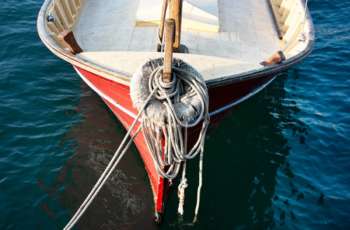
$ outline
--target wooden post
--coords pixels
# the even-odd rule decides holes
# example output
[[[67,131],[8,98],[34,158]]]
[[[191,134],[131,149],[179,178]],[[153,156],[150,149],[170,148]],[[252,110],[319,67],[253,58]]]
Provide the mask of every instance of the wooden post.
[[[164,34],[165,42],[164,64],[163,75],[163,81],[167,83],[171,82],[172,80],[172,70],[173,50],[174,38],[175,24],[175,20],[173,19],[167,19],[165,22]]]
[[[181,44],[180,45],[181,37],[181,33],[182,15],[182,10],[183,0],[171,0],[171,9],[170,18],[174,19],[175,21],[175,32],[174,49],[179,49]]]
[[[272,65],[279,64],[286,60],[286,57],[284,53],[282,52],[284,51],[279,51],[275,53],[270,57],[270,58],[260,63],[261,65],[266,66]]]
[[[66,48],[67,46],[73,54],[77,54],[83,52],[83,51],[76,40],[72,31],[63,30],[58,36],[58,39],[65,43],[66,44]]]
[[[161,42],[163,41],[164,33],[164,25],[166,17],[167,10],[168,6],[168,0],[163,0],[162,10],[161,14],[161,18],[159,30],[159,38]]]

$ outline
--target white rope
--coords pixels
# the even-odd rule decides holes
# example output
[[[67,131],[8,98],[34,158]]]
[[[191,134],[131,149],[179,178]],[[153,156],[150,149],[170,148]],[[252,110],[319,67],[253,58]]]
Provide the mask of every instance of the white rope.
[[[199,184],[197,190],[197,198],[195,211],[194,216],[194,218],[192,222],[195,223],[197,222],[199,210],[200,204],[201,195],[201,191],[203,183],[203,153],[202,151],[200,155],[199,166]]]
[[[182,216],[184,215],[184,211],[185,195],[185,191],[188,186],[186,175],[187,165],[186,161],[183,163],[182,176],[181,180],[178,186],[178,197],[179,201],[178,208],[178,214]],[[188,147],[187,145],[188,135],[188,131],[186,127],[184,131],[185,149],[189,148]]]
[[[178,199],[179,197],[178,214],[182,216],[183,216],[184,212],[185,193],[185,190],[188,186],[186,175],[186,162],[184,162],[182,174],[182,177],[178,187]]]
[[[104,171],[84,201],[78,209],[74,215],[68,223],[64,228],[64,230],[68,230],[72,229],[86,211],[87,209],[98,194],[107,180],[115,169],[116,167],[131,145],[132,142],[141,130],[142,126],[140,125],[134,135],[131,137],[131,132],[135,127],[145,108],[152,97],[156,89],[150,94],[148,99],[145,103],[143,107],[139,112],[137,116],[134,120],[128,131],[117,150]],[[127,143],[127,141],[130,136],[131,138]]]

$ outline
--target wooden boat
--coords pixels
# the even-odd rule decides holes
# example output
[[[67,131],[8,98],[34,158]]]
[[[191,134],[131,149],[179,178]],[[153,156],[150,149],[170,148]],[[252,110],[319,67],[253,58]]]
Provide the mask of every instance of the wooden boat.
[[[272,82],[278,74],[303,60],[311,51],[314,40],[314,30],[307,6],[303,0],[184,0],[182,19],[181,42],[187,52],[174,53],[174,57],[182,60],[194,67],[203,77],[208,88],[210,101],[210,117],[212,122],[231,108],[256,94]],[[158,26],[161,22],[162,0],[46,0],[39,13],[37,25],[40,38],[50,51],[62,59],[70,63],[85,83],[91,87],[105,102],[127,130],[136,117],[137,111],[133,106],[130,96],[130,80],[136,70],[148,60],[162,57],[163,53],[157,52],[159,47]],[[158,215],[164,212],[164,207],[168,181],[158,174],[143,135],[138,135],[134,141],[145,164],[154,196],[155,212]]]

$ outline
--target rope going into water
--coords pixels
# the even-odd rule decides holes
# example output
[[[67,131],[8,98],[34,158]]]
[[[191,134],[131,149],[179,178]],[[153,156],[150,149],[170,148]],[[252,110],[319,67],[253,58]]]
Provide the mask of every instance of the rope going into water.
[[[107,180],[115,169],[116,167],[131,145],[133,140],[138,134],[141,130],[142,126],[140,125],[137,130],[132,137],[131,133],[137,123],[149,101],[151,100],[152,96],[156,89],[155,88],[151,95],[150,93],[149,99],[145,103],[142,110],[140,111],[130,127],[128,131],[117,150],[104,171],[84,201],[70,220],[64,228],[64,230],[68,230],[72,229],[86,211],[87,209],[100,191]],[[129,141],[128,140],[129,137],[131,137]]]
[[[188,160],[193,159],[200,153],[204,151],[205,136],[209,123],[209,100],[206,86],[204,81],[200,81],[195,75],[187,71],[174,67],[174,74],[173,81],[169,83],[164,83],[161,78],[162,65],[153,71],[149,81],[149,91],[153,91],[156,87],[158,89],[154,95],[156,100],[162,102],[162,105],[165,109],[164,120],[159,118],[155,120],[153,116],[148,116],[148,113],[143,113],[142,120],[143,130],[147,145],[151,153],[159,175],[167,179],[171,180],[177,177],[182,163]],[[187,144],[184,137],[184,130],[200,125],[200,122],[202,122],[200,131],[197,140],[190,150],[187,150]],[[181,102],[189,103],[189,107],[182,109]],[[197,106],[191,105],[191,101],[196,100]],[[163,137],[165,139],[164,148],[162,148]]]
[[[86,198],[73,216],[64,228],[64,230],[68,230],[72,229],[86,211],[96,197],[131,145],[135,137],[142,131],[156,166],[158,173],[165,178],[170,179],[174,179],[178,173],[182,162],[195,157],[200,153],[201,155],[200,164],[202,164],[204,147],[205,136],[209,123],[209,103],[206,84],[191,73],[174,67],[174,80],[166,85],[161,79],[161,75],[162,67],[158,67],[152,72],[149,84],[149,94],[138,110],[140,110],[127,132],[123,140],[104,171]],[[200,96],[200,109],[193,107],[194,117],[186,117],[186,113],[182,114],[181,118],[177,113],[179,111],[175,108],[174,103],[193,99],[194,95]],[[148,116],[147,109],[150,104],[153,100],[161,101],[165,107],[166,121],[165,125],[154,120],[152,117]],[[187,128],[194,127],[199,124],[203,119],[203,124],[197,141],[190,151],[187,150]],[[132,131],[140,120],[141,123],[132,136]],[[197,196],[196,215],[197,216],[199,204],[199,199]],[[166,139],[164,149],[162,147],[162,138]],[[186,130],[185,139],[183,136],[182,129]],[[201,170],[200,171],[200,183],[201,185]],[[197,193],[200,194],[200,185]],[[164,169],[168,166],[168,170]]]
[[[186,162],[200,155],[199,166],[199,183],[197,191],[197,202],[195,212],[194,222],[196,221],[199,210],[200,202],[200,196],[202,184],[203,156],[206,132],[209,125],[209,101],[207,88],[205,82],[199,73],[190,68],[184,63],[175,61],[173,68],[173,76],[171,82],[165,83],[162,79],[163,66],[155,60],[146,63],[143,69],[134,75],[134,80],[131,84],[131,94],[133,102],[136,107],[143,101],[147,93],[157,89],[154,95],[154,104],[150,103],[150,107],[142,116],[143,134],[153,159],[156,168],[159,175],[171,181],[177,177],[183,164],[182,177],[178,189],[179,204],[178,213],[183,216],[184,210],[185,190],[188,186],[186,176]],[[189,150],[187,143],[187,130],[195,127],[200,130],[196,139]],[[147,91],[139,94],[134,92],[139,90]],[[148,71],[150,67],[153,71]]]

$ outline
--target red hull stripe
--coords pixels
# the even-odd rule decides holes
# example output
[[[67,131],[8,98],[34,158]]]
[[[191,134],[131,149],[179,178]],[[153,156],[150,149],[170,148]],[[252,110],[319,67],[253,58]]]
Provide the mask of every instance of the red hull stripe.
[[[261,86],[253,91],[247,94],[247,95],[235,100],[228,104],[212,112],[209,113],[210,117],[217,115],[224,112],[237,105],[241,103],[255,95],[261,91],[268,86],[271,82],[275,80],[276,77],[273,77]]]
[[[96,87],[91,82],[86,79],[84,75],[80,72],[82,70],[76,68],[78,67],[74,67],[77,72],[87,85],[92,89],[101,97],[106,101],[113,105],[134,119],[135,119],[137,115],[133,112],[124,107],[120,104],[119,104],[113,99],[104,93]],[[213,111],[209,114],[211,117],[219,114],[243,102],[261,91],[269,85],[276,77],[274,77],[270,79],[264,84],[258,88],[244,96],[231,102],[220,108]]]
[[[131,118],[135,119],[137,115],[124,107],[120,104],[115,101],[115,100],[104,93],[98,88],[90,81],[87,78],[89,77],[86,77],[86,73],[83,73],[83,70],[76,67],[74,67],[74,68],[79,75],[86,84],[93,90],[105,101],[106,101],[123,112],[130,116]]]

